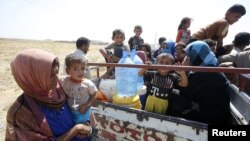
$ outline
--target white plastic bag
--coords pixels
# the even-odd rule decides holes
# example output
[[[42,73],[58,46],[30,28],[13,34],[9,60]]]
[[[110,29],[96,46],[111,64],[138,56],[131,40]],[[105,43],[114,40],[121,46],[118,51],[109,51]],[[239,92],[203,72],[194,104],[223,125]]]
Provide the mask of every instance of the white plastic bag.
[[[107,96],[109,101],[112,101],[112,97],[116,92],[116,80],[114,79],[101,79],[99,86],[99,90],[104,94]]]

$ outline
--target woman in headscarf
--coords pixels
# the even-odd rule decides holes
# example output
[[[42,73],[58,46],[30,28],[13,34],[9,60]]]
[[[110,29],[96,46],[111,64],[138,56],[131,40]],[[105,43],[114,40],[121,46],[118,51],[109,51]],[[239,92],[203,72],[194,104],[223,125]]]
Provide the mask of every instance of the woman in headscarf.
[[[7,123],[5,140],[11,141],[12,140],[26,141],[30,140],[34,140],[38,141],[41,140],[45,141],[50,140],[88,140],[87,136],[92,128],[88,126],[83,124],[74,124],[70,109],[67,104],[65,98],[65,94],[62,88],[58,83],[58,79],[59,63],[58,58],[52,54],[42,50],[38,49],[28,49],[19,53],[14,59],[11,63],[11,67],[12,73],[16,82],[23,92],[11,106],[7,114]]]
[[[190,119],[210,124],[227,124],[230,114],[230,102],[229,87],[229,83],[224,74],[219,72],[190,72],[188,76],[189,84],[187,88],[183,91],[185,95],[190,95],[193,101],[197,103],[198,107],[185,114],[184,117]],[[187,46],[185,50],[191,66],[216,67],[218,63],[216,58],[214,54],[206,43],[202,41],[195,41]]]

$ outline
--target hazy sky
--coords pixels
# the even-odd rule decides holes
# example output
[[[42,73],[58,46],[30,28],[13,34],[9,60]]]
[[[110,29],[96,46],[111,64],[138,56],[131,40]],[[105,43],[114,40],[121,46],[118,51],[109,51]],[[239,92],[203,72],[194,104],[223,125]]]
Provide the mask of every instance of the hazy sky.
[[[5,38],[41,39],[64,40],[75,40],[81,36],[85,36],[93,40],[100,40],[108,42],[112,42],[111,38],[113,30],[117,28],[123,29],[125,31],[126,41],[132,36],[134,35],[133,30],[134,26],[138,24],[143,27],[143,31],[142,36],[145,42],[152,43],[161,36],[175,40],[178,25],[183,17],[187,16],[192,18],[193,20],[190,28],[192,33],[212,22],[220,18],[223,18],[227,9],[232,5],[236,3],[243,4],[246,8],[247,14],[229,28],[229,33],[224,42],[229,44],[233,39],[235,34],[242,31],[250,32],[250,0],[0,0],[0,37]]]

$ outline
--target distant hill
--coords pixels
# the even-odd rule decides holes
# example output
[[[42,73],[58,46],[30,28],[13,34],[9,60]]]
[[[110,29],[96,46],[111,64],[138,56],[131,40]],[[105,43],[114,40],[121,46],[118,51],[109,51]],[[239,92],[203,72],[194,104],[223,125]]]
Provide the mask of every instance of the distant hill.
[[[26,39],[12,38],[0,38],[0,40],[6,40],[19,41],[23,40],[26,41],[24,40],[29,41],[39,41],[54,42],[69,43],[74,43],[77,41],[73,41],[61,40],[54,40],[48,39],[40,40],[30,39]],[[106,45],[109,43],[107,42],[96,40],[91,40],[91,44],[98,45]]]
[[[91,40],[91,44],[98,45],[106,45],[109,43],[107,42],[96,40]],[[58,40],[54,42],[58,42],[69,43],[74,43],[77,41],[70,41],[60,40]]]

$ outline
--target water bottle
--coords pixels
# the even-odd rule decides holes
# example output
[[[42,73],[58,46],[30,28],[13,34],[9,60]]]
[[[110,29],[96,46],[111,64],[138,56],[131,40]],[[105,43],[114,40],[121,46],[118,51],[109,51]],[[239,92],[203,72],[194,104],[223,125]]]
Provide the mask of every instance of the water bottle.
[[[117,67],[116,67],[115,68],[115,73],[116,85],[117,95],[123,97],[135,96],[137,91],[137,73],[138,73],[136,68]],[[135,64],[130,58],[127,51],[123,51],[123,55],[118,64]]]
[[[141,105],[141,109],[144,109],[146,102],[146,94],[145,96],[146,90],[146,86],[144,84],[144,80],[142,75],[141,77],[138,73],[140,69],[141,68],[137,68],[137,93],[139,96],[140,101]],[[132,50],[131,54],[130,58],[131,56],[132,61],[136,64],[143,64],[143,62],[137,54],[138,53],[134,50]]]
[[[133,49],[130,55],[131,58],[134,63],[137,64],[142,65],[143,63],[143,62],[137,54],[136,50],[134,49]],[[138,74],[138,73],[140,69],[141,68],[135,68],[137,72],[137,91],[141,89],[141,88],[144,84],[144,80],[143,77]]]

